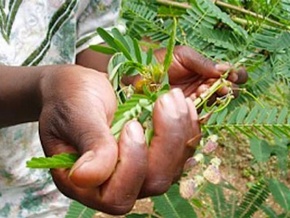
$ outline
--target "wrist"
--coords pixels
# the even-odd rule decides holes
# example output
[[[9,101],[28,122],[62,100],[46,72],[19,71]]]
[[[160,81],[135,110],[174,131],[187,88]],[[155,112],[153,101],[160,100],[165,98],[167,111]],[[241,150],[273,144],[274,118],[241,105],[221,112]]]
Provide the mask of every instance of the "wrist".
[[[39,92],[39,88],[40,74],[43,68],[44,67],[22,67],[0,66],[0,79],[1,83],[0,88],[0,127],[4,127],[21,123],[34,121],[38,120],[41,109]]]

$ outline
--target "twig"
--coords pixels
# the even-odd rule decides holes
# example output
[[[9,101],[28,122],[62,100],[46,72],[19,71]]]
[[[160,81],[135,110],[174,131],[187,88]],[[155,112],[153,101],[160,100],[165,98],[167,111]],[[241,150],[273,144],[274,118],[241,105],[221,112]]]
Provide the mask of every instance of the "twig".
[[[215,0],[214,3],[219,6],[233,10],[240,12],[244,14],[249,15],[255,18],[262,20],[264,20],[273,25],[276,25],[288,29],[286,30],[290,30],[290,26],[285,25],[279,22],[264,16],[248,10],[241,7],[230,4],[224,2],[219,0]],[[193,8],[187,3],[183,3],[177,2],[170,0],[157,0],[158,3],[165,5],[181,8],[186,9],[188,9]],[[242,21],[238,19],[234,20],[238,23],[239,23]],[[244,24],[244,22],[240,23],[243,24]]]

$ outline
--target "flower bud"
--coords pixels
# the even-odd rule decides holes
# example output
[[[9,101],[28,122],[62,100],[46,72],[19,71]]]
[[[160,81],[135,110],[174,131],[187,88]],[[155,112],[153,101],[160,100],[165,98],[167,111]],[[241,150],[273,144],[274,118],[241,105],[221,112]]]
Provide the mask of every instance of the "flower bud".
[[[201,152],[207,155],[208,155],[214,151],[215,151],[218,146],[217,139],[218,141],[218,137],[215,135],[213,135],[209,137],[205,145],[203,146]]]
[[[194,158],[196,161],[196,162],[200,162],[204,160],[204,155],[200,153],[199,153],[195,155]]]
[[[203,173],[204,178],[209,182],[213,184],[218,184],[220,183],[222,179],[221,174],[218,167],[212,164],[208,166],[208,167]]]
[[[181,180],[180,183],[180,189],[179,187],[180,194],[183,198],[187,199],[191,199],[194,195],[196,191],[196,186],[197,188],[195,181],[192,179],[188,179],[186,180]]]
[[[218,167],[220,166],[222,161],[221,160],[221,159],[217,157],[213,157],[215,158],[211,159],[210,163],[215,166]]]
[[[198,163],[194,157],[190,157],[192,158],[187,159],[186,164],[185,162],[184,169],[182,170],[186,171],[189,171],[190,170],[198,164]]]

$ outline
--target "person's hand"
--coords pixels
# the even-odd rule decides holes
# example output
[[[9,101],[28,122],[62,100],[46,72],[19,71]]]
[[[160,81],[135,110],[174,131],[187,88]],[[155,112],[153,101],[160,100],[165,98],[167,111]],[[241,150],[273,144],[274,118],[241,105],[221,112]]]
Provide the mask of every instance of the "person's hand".
[[[244,68],[236,69],[231,69],[231,65],[227,63],[216,64],[203,56],[189,47],[187,46],[176,46],[174,50],[173,58],[172,63],[169,69],[169,78],[172,88],[176,87],[181,88],[186,96],[190,96],[193,100],[206,90],[218,79],[227,71],[230,70],[227,80],[231,82],[236,96],[238,92],[235,90],[239,84],[242,84],[246,82],[248,77],[247,73]],[[166,52],[166,49],[160,49],[155,52],[156,59],[162,63],[164,60]],[[219,90],[216,94],[220,96],[227,94],[228,90],[226,87]]]
[[[125,125],[117,142],[110,131],[110,127],[116,107],[115,95],[107,78],[102,74],[86,68],[74,66],[64,66],[53,69],[49,68],[49,72],[43,73],[40,85],[40,94],[42,101],[42,110],[39,120],[41,141],[46,155],[50,156],[61,153],[78,153],[80,157],[72,169],[55,169],[51,171],[55,183],[61,192],[67,196],[80,202],[89,207],[111,214],[123,214],[131,210],[137,198],[161,194],[168,190],[171,184],[179,178],[185,162],[193,153],[196,145],[200,138],[200,131],[197,113],[191,100],[185,98],[181,89],[175,89],[160,97],[155,104],[153,115],[154,134],[151,145],[147,148],[142,126],[136,121],[130,121]]]
[[[231,88],[236,98],[238,94],[238,85],[243,84],[247,81],[248,76],[246,71],[244,68],[236,69],[232,69],[232,66],[228,63],[221,63],[217,64],[206,58],[191,48],[187,46],[177,46],[174,48],[173,59],[171,65],[168,72],[169,76],[169,81],[172,88],[180,88],[184,93],[186,97],[190,97],[191,99],[195,99],[200,96],[200,94],[204,92],[216,81],[225,73],[229,70],[229,75],[227,79],[231,84]],[[136,76],[132,77],[124,77],[122,81],[126,84],[132,84],[136,86],[141,78],[140,76]],[[164,48],[155,51],[155,56],[157,60],[161,63],[163,63],[167,50]],[[229,91],[229,87],[223,87],[214,94],[211,99],[213,101],[217,98],[215,97],[226,95]]]

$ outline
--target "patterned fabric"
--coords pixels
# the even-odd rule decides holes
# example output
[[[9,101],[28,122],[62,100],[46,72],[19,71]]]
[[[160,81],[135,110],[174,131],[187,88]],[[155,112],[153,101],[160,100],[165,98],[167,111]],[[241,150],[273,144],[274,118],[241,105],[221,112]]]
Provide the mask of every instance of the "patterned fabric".
[[[78,52],[88,47],[89,43],[101,43],[100,39],[95,33],[95,29],[100,26],[109,28],[116,25],[115,21],[118,15],[119,4],[119,0],[6,0],[0,0],[0,64],[19,66],[47,65],[69,63],[74,63],[75,57]],[[40,218],[47,217],[64,217],[70,200],[60,194],[54,185],[48,171],[36,170],[31,170],[25,167],[27,161],[33,156],[43,156],[38,134],[38,123],[28,123],[7,128],[0,128],[0,217],[36,217]]]

